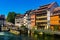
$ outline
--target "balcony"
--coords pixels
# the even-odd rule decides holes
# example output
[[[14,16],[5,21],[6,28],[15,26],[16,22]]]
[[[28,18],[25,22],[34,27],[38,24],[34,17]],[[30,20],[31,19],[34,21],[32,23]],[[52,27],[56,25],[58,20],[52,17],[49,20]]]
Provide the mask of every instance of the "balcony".
[[[40,24],[40,26],[47,26],[47,24]]]
[[[38,16],[35,18],[47,18],[47,16]]]
[[[47,24],[37,24],[37,26],[47,26]]]
[[[36,22],[47,22],[47,20],[36,20]]]

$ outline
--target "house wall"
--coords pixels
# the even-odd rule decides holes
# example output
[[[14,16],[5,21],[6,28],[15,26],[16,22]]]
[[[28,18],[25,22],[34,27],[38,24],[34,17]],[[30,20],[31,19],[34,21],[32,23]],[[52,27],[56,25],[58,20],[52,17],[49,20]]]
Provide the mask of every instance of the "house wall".
[[[59,24],[59,19],[60,19],[58,15],[54,16],[52,16],[50,17],[51,21],[50,19],[50,24],[57,25]]]
[[[59,15],[54,15],[56,16],[51,16],[50,19],[51,19],[50,22],[51,26],[50,27],[53,31],[54,29],[54,27],[57,26],[60,28],[60,20]]]
[[[23,24],[23,18],[17,18],[19,19],[15,19],[15,25],[19,27]]]
[[[36,22],[36,16],[37,15],[33,14],[31,16],[31,27],[35,26]]]

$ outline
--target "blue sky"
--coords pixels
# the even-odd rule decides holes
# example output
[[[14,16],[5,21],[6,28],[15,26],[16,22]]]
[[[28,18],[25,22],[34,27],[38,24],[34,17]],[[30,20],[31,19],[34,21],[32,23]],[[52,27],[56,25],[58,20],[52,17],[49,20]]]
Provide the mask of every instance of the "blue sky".
[[[53,2],[57,2],[60,6],[60,0],[0,0],[0,14],[3,14],[7,16],[8,12],[10,12],[15,11],[13,12],[24,14],[25,12],[26,11],[32,9],[36,9],[40,6],[46,4],[52,3]]]

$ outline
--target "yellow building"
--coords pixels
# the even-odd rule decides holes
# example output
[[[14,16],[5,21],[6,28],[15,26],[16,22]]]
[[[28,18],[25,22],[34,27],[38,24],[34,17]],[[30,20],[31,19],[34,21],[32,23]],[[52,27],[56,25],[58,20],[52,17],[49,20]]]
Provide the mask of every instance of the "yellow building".
[[[50,28],[50,16],[54,14],[53,13],[54,8],[58,7],[57,3],[55,2],[53,3],[41,6],[40,8],[35,11],[36,15],[36,25],[39,27],[37,28],[48,29]]]
[[[40,13],[36,13],[36,25],[39,26],[41,27],[39,28],[45,28],[47,25],[47,11],[41,11]]]

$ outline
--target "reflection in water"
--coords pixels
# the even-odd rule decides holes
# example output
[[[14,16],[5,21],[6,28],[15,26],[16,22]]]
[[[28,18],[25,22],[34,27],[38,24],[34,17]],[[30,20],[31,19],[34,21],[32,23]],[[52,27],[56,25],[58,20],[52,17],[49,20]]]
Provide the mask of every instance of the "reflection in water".
[[[44,35],[33,35],[31,36],[25,35],[21,34],[23,35],[15,35],[11,36],[3,35],[5,36],[0,36],[0,40],[60,40],[60,37],[59,39],[57,35],[57,37]]]
[[[34,39],[35,40],[60,40],[60,37],[56,36],[55,38],[55,36],[51,36],[43,35],[37,35],[33,37]]]

